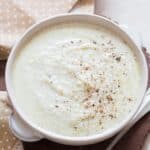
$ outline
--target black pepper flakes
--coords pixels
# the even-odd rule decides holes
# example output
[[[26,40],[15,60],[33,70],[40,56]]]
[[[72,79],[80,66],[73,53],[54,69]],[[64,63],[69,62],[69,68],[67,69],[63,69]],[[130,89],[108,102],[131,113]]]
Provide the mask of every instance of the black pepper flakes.
[[[99,89],[96,89],[97,94],[99,91]]]
[[[109,114],[109,117],[112,119],[115,117],[111,114]]]
[[[72,41],[71,41],[70,40],[71,44],[75,43]]]
[[[106,43],[109,44],[113,44],[111,42],[113,41],[110,40]]]
[[[102,121],[99,121],[99,125],[102,125]]]
[[[132,101],[132,99],[130,98],[127,99],[130,101]]]
[[[78,129],[75,125],[74,128],[76,131]]]
[[[89,70],[89,67],[85,67],[85,70]]]
[[[94,42],[92,43],[96,45],[98,43],[96,41],[92,41]]]
[[[121,56],[117,57],[116,56],[116,61],[119,62],[121,61]]]
[[[105,91],[105,94],[109,93],[107,92],[109,91]]]
[[[92,104],[93,107],[95,107],[95,104]]]

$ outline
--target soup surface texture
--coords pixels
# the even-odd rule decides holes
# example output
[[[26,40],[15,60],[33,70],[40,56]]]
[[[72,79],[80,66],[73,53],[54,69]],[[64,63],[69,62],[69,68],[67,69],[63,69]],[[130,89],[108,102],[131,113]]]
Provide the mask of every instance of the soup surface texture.
[[[20,50],[13,65],[12,81],[16,98],[16,102],[22,112],[33,124],[46,131],[68,136],[87,136],[101,133],[109,129],[114,127],[119,123],[123,121],[126,116],[130,113],[137,103],[137,95],[141,78],[139,65],[136,58],[128,44],[115,33],[104,27],[86,23],[67,22],[69,23],[58,24],[54,26],[50,26],[34,35]]]

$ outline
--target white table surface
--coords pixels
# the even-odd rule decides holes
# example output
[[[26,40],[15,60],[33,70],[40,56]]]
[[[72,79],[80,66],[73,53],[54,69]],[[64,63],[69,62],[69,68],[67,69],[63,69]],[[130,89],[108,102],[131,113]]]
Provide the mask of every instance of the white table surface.
[[[119,23],[127,25],[133,32],[137,32],[141,33],[143,42],[146,47],[150,53],[150,0],[95,0],[96,6],[96,13],[99,14],[107,16],[119,22]]]

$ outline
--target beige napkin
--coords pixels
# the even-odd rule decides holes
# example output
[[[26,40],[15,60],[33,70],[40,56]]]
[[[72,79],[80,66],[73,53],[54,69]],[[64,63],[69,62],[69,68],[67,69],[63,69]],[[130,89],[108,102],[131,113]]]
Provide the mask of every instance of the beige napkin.
[[[8,54],[11,48],[18,39],[27,28],[36,22],[47,17],[57,14],[64,13],[68,12],[75,4],[78,0],[24,0],[0,0],[0,57],[4,59]]]
[[[76,12],[85,12],[89,13],[93,12],[94,1],[92,0],[24,0],[0,0],[0,59],[6,59],[12,47],[26,29],[33,24],[38,21],[47,17],[58,14],[62,13],[66,13],[71,11]]]
[[[38,21],[44,18],[57,14],[70,12],[74,13],[78,12],[87,13],[93,13],[94,11],[94,1],[92,0],[38,0],[6,0],[0,0],[0,60],[2,59],[6,59],[11,49],[11,48],[26,29],[33,24]],[[0,150],[23,150],[23,146],[21,141],[14,136],[13,135],[10,130],[8,124],[8,119],[11,112],[11,108],[8,106],[9,102],[7,96],[7,92],[1,91],[0,92]]]
[[[0,49],[0,53],[1,57],[6,57],[9,52],[11,48],[18,39],[27,28],[39,20],[55,14],[65,13],[69,11],[75,4],[78,0],[24,0],[0,0],[0,44],[1,48]]]
[[[8,104],[7,97],[7,93],[5,92],[0,92],[0,150],[23,150],[23,146],[21,141],[19,140],[14,136],[13,135],[10,130],[8,126],[8,120],[10,113],[11,115],[11,110]]]

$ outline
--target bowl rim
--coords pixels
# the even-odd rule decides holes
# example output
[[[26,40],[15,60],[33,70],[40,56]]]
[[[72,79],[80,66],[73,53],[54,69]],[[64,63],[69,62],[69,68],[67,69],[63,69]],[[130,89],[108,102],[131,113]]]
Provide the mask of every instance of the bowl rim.
[[[5,78],[6,88],[12,105],[14,109],[21,118],[29,127],[33,129],[38,133],[40,133],[43,137],[59,143],[71,145],[85,145],[94,143],[105,140],[106,139],[110,137],[111,137],[118,132],[127,125],[136,113],[140,107],[142,103],[147,87],[148,79],[148,71],[146,59],[142,51],[138,47],[133,39],[128,35],[126,31],[125,31],[117,24],[111,20],[107,18],[102,16],[98,16],[94,14],[81,14],[77,13],[79,14],[64,14],[58,15],[51,17],[49,17],[31,26],[21,37],[12,49],[8,58],[7,65],[6,63]],[[133,43],[141,58],[143,67],[142,70],[144,74],[143,81],[143,88],[141,93],[141,97],[138,104],[136,109],[125,119],[116,127],[107,130],[102,133],[88,136],[78,137],[65,136],[57,133],[51,132],[52,131],[49,132],[43,129],[32,123],[25,115],[15,103],[14,101],[15,97],[13,93],[11,81],[11,68],[14,61],[16,51],[21,44],[23,40],[27,38],[27,37],[32,31],[34,35],[34,33],[35,29],[40,27],[43,24],[45,24],[56,18],[58,19],[66,17],[70,17],[72,18],[76,16],[85,17],[94,17],[96,18],[107,22],[119,30]]]

